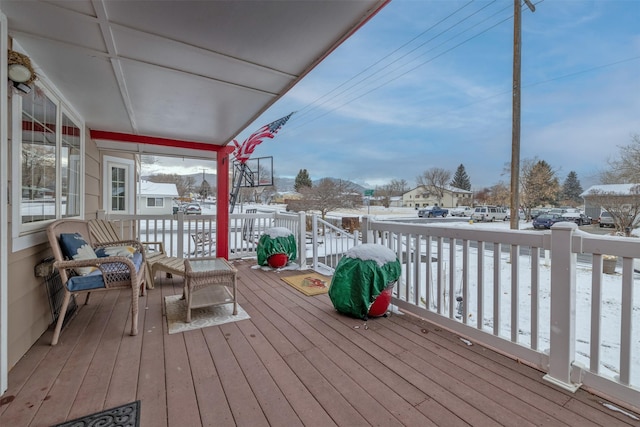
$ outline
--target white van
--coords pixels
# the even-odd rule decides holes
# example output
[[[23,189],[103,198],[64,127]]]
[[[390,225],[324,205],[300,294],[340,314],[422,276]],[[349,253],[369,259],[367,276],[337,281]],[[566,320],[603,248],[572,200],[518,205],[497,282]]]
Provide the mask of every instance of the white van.
[[[503,208],[493,206],[482,206],[476,207],[471,217],[472,221],[503,221],[507,220],[508,212]]]

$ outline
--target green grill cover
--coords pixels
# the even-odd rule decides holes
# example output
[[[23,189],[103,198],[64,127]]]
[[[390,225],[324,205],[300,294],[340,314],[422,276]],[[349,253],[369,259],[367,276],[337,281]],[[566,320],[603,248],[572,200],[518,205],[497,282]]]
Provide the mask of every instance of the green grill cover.
[[[286,254],[291,262],[296,259],[297,250],[295,237],[291,231],[284,227],[274,227],[266,230],[259,240],[257,248],[257,257],[259,265],[268,265],[267,261],[270,256],[276,254]]]
[[[366,320],[371,305],[382,291],[393,284],[399,279],[401,272],[401,267],[400,263],[392,250],[384,246],[375,244],[364,244],[351,248],[339,262],[335,270],[328,293],[335,308],[342,313]]]

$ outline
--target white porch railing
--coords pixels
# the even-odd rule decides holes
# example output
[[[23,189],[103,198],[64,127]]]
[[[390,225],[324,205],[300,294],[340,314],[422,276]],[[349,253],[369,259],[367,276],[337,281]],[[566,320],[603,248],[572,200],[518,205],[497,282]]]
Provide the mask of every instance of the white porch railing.
[[[257,212],[230,215],[229,236],[230,258],[255,257],[258,237],[272,226],[285,226],[294,232],[298,245],[300,268],[306,268],[307,259],[312,269],[332,270],[346,251],[360,242],[382,244],[394,250],[402,264],[402,275],[395,290],[393,304],[475,341],[544,371],[546,380],[572,391],[581,386],[637,410],[640,402],[640,331],[632,328],[640,323],[640,303],[633,260],[640,259],[640,239],[593,235],[578,231],[573,223],[559,223],[548,232],[520,230],[496,230],[378,221],[364,217],[360,233],[350,234],[312,215],[308,232],[304,213]],[[137,236],[141,241],[162,241],[169,256],[194,257],[215,254],[215,215],[179,216],[120,216],[109,218],[118,221],[125,237]],[[603,299],[603,254],[617,256],[621,261],[622,274],[614,276],[620,295],[613,299]],[[197,245],[193,236],[201,232],[213,236],[212,244]],[[589,301],[577,301],[577,286],[588,287]],[[612,321],[602,314],[613,306],[616,316]],[[588,304],[586,316],[576,309],[576,304]],[[575,280],[579,269],[580,283]]]
[[[574,223],[557,223],[550,232],[480,230],[376,221],[365,217],[362,226],[363,242],[383,244],[395,251],[403,266],[402,274],[395,292],[394,304],[470,339],[497,350],[546,372],[545,379],[568,390],[574,390],[581,386],[637,409],[640,405],[640,334],[632,329],[640,320],[640,299],[634,296],[634,260],[640,258],[640,241],[635,238],[597,236],[580,231]],[[602,300],[603,254],[616,256],[622,260],[622,273],[619,277],[620,297],[606,301]],[[576,280],[578,254],[591,254],[591,259],[580,269],[581,277],[589,273],[590,296],[586,318],[578,318]],[[607,325],[607,334],[611,333],[612,324],[617,329],[616,336],[605,335],[601,324],[603,306],[617,303],[619,318]],[[602,363],[601,355],[605,351],[616,351],[614,362]],[[551,254],[550,258],[543,258],[544,253]],[[582,364],[577,356],[588,361]]]
[[[229,259],[236,259],[256,256],[257,246],[259,238],[270,227],[286,227],[294,233],[298,248],[297,263],[301,269],[306,269],[309,262],[309,268],[332,271],[343,254],[351,247],[359,243],[360,238],[359,231],[352,234],[323,220],[314,214],[309,217],[312,231],[307,231],[306,213],[302,212],[297,213],[275,212],[256,212],[231,214],[229,220]],[[191,258],[215,255],[216,225],[216,215],[186,215],[179,213],[175,215],[111,215],[108,219],[117,224],[123,237],[128,238],[136,238],[143,242],[161,242],[167,255],[176,257]],[[99,214],[103,219],[106,215]]]
[[[216,241],[216,215],[186,215],[181,212],[176,215],[112,215],[107,218],[116,224],[123,238],[136,238],[143,242],[150,243],[161,242],[167,255],[182,258],[194,258],[215,255]],[[229,259],[235,259],[256,256],[257,245],[259,237],[268,229],[272,227],[285,227],[290,229],[296,237],[297,242],[305,242],[305,213],[295,214],[276,212],[257,212],[251,213],[231,214],[229,220]],[[298,246],[298,263],[301,268],[306,268],[306,249],[304,244]],[[100,213],[98,217],[105,218],[105,215]]]

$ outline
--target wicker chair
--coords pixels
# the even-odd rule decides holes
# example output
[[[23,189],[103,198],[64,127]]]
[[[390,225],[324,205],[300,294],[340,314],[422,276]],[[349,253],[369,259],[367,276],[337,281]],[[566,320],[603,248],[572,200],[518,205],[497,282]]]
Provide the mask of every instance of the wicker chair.
[[[156,242],[141,242],[145,250],[146,268],[145,272],[146,276],[145,279],[147,288],[153,289],[157,271],[165,271],[168,278],[173,274],[184,276],[184,262],[183,258],[169,257],[166,253],[163,242],[158,241]],[[89,224],[90,232],[94,240],[98,243],[107,242],[121,239],[121,235],[113,221],[102,219],[90,219]]]
[[[138,299],[140,293],[144,294],[144,289],[146,262],[142,244],[134,240],[96,243],[90,232],[88,221],[75,219],[62,219],[54,222],[47,227],[47,235],[55,258],[54,267],[58,269],[64,289],[64,298],[55,328],[51,345],[56,345],[58,341],[71,295],[86,294],[85,305],[89,300],[90,293],[114,289],[131,289],[131,335],[138,335]],[[136,252],[132,258],[125,256],[107,256],[89,259],[73,260],[67,259],[63,253],[60,238],[61,234],[73,234],[78,233],[93,249],[125,246],[135,248]],[[87,275],[78,275],[77,270],[82,267],[93,267],[97,270]]]

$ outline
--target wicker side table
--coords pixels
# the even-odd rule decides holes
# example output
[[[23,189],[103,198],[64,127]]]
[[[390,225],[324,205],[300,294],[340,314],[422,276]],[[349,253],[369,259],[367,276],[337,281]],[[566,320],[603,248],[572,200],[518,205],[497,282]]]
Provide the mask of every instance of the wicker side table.
[[[208,258],[184,259],[184,265],[185,269],[184,276],[184,296],[187,305],[186,322],[191,322],[191,310],[195,308],[220,305],[233,303],[233,315],[237,315],[237,305],[236,278],[237,270],[223,258],[207,257]]]

